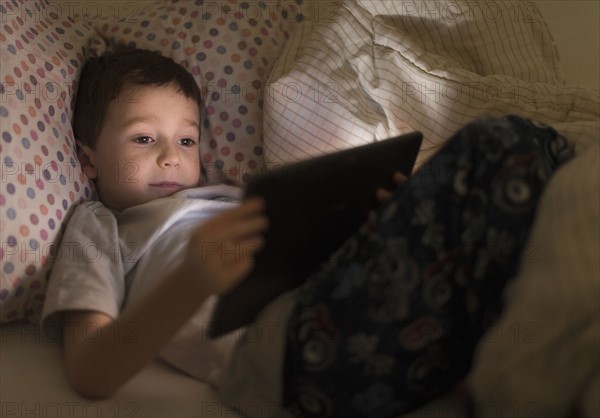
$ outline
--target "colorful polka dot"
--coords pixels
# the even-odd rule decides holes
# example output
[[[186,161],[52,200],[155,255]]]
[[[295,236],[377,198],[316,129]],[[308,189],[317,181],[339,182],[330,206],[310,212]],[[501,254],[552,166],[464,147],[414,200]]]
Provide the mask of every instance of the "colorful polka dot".
[[[10,318],[36,318],[43,302],[47,259],[42,257],[34,263],[20,253],[28,248],[44,248],[58,238],[61,226],[73,203],[93,198],[93,189],[77,164],[71,122],[73,91],[60,86],[72,85],[77,71],[82,66],[93,28],[74,21],[63,21],[57,16],[25,21],[16,14],[7,14],[0,37],[4,47],[0,52],[4,70],[0,90],[4,96],[10,84],[18,86],[10,100],[0,105],[1,147],[3,156],[10,156],[11,172],[0,188],[0,212],[7,225],[3,230],[12,249],[2,248],[2,271],[14,285],[12,289],[0,289],[0,299],[9,298],[0,321]],[[267,14],[264,1],[251,10],[248,2],[229,0],[219,12],[199,7],[184,7],[184,2],[160,3],[147,7],[136,18],[93,24],[103,37],[130,45],[155,50],[172,57],[190,71],[201,86],[206,103],[203,114],[200,149],[203,163],[216,166],[207,179],[208,184],[224,179],[243,184],[263,163],[262,140],[262,89],[270,70],[294,23],[283,18],[280,11]],[[47,2],[39,2],[39,7],[47,7]],[[278,0],[278,6],[283,9],[283,2]]]
[[[80,23],[66,22],[38,12],[39,19],[24,20],[17,14],[7,14],[1,37],[3,47],[0,51],[4,77],[0,82],[0,92],[4,95],[9,92],[7,86],[15,86],[0,107],[0,143],[2,147],[5,180],[0,187],[0,202],[4,245],[1,251],[2,271],[8,280],[3,280],[0,294],[3,304],[0,322],[10,319],[37,320],[44,298],[46,269],[36,252],[57,238],[57,233],[49,233],[48,225],[57,225],[64,214],[53,213],[46,207],[48,196],[69,196],[69,203],[90,194],[90,184],[84,183],[75,190],[74,185],[66,182],[50,194],[41,191],[51,184],[44,179],[43,170],[51,166],[55,158],[60,162],[72,151],[64,152],[63,141],[59,140],[59,132],[69,132],[71,128],[68,117],[56,115],[59,109],[71,113],[72,92],[60,86],[69,86],[74,83],[74,68],[80,67],[93,29]],[[39,2],[35,7],[47,7],[46,2]]]

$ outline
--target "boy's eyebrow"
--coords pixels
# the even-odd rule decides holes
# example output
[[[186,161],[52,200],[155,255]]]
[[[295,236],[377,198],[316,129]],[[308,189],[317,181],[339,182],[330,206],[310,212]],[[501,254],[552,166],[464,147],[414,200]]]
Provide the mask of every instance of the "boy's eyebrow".
[[[127,127],[133,125],[137,123],[148,123],[154,121],[156,121],[157,118],[149,116],[150,117],[134,117],[129,119],[125,121],[124,126]],[[188,125],[199,129],[199,125],[198,121],[194,120],[187,119],[183,119],[183,122]]]

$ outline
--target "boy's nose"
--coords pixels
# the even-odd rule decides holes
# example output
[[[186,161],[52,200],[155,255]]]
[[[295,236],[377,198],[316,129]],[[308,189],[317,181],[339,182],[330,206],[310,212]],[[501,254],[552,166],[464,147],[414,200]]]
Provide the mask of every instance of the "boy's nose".
[[[180,161],[179,154],[176,148],[169,146],[165,146],[160,154],[158,162],[159,166],[164,167],[177,167],[180,165]]]

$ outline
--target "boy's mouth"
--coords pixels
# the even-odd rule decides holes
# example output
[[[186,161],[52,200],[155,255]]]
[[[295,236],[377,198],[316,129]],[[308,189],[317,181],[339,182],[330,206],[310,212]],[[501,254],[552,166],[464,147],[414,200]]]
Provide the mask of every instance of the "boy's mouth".
[[[182,186],[181,184],[174,182],[160,182],[158,183],[151,183],[150,186],[152,187],[161,188],[159,189],[173,190],[181,188]]]

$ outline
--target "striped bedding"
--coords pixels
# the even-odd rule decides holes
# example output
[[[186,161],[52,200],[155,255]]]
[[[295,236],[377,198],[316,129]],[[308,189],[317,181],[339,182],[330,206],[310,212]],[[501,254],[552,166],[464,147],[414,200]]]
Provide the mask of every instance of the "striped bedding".
[[[482,115],[499,116],[511,113],[556,126],[559,131],[578,134],[576,141],[584,142],[594,135],[599,113],[598,92],[565,84],[560,70],[558,53],[545,21],[532,2],[349,0],[334,2],[307,1],[303,5],[304,24],[295,32],[271,73],[264,99],[264,146],[266,164],[277,165],[378,140],[415,130],[423,131],[425,140],[419,161],[423,161],[448,137],[466,123]]]

